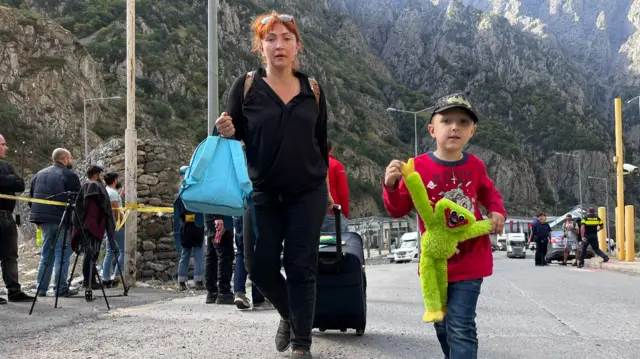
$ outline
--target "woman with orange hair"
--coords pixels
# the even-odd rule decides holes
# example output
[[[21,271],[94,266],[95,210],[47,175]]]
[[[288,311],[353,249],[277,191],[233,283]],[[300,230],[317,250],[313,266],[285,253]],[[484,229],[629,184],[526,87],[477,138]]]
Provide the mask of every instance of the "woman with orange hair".
[[[310,358],[311,336],[316,295],[316,278],[320,229],[329,205],[333,203],[328,190],[327,171],[329,163],[327,143],[327,115],[325,95],[319,85],[311,78],[299,71],[297,57],[302,45],[297,23],[293,16],[274,12],[257,17],[253,24],[253,49],[262,59],[264,67],[238,77],[231,87],[226,109],[216,121],[216,128],[222,137],[232,137],[245,143],[248,169],[254,188],[255,217],[245,213],[245,264],[253,282],[278,311],[280,316],[275,342],[277,351],[283,352],[292,347],[291,358]],[[280,256],[284,245],[283,261],[287,279],[280,273]],[[252,225],[247,224],[253,219],[257,222],[257,237],[251,233]]]

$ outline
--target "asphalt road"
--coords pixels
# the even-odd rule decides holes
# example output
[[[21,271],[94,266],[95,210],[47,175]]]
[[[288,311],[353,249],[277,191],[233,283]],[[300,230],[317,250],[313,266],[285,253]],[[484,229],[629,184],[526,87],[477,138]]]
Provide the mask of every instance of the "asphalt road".
[[[131,298],[111,298],[115,309],[107,313],[103,302],[85,303],[84,298],[62,299],[63,309],[53,310],[50,299],[38,303],[34,316],[28,317],[28,305],[11,304],[0,307],[0,358],[201,358],[249,358],[253,359],[284,358],[289,356],[275,352],[273,340],[278,317],[275,311],[238,311],[232,306],[204,305],[204,295],[177,298],[172,294],[159,294],[147,290],[133,289]],[[525,260],[504,258],[504,252],[495,252],[495,275],[485,280],[478,308],[478,320],[480,347],[479,358],[503,359],[508,358],[638,358],[640,352],[640,278],[609,272],[556,266],[534,268],[532,257]],[[414,358],[442,358],[432,325],[420,322],[423,312],[416,268],[416,263],[369,266],[367,270],[369,283],[368,300],[369,309],[367,331],[363,337],[356,337],[353,331],[347,333],[331,332],[314,334],[313,358],[383,359]]]

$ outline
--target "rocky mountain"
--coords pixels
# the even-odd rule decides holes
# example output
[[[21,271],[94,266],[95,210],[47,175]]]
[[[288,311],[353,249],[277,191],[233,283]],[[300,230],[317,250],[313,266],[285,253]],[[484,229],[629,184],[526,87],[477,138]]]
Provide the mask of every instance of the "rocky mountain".
[[[414,132],[411,116],[386,112],[387,106],[412,110],[430,107],[437,97],[455,91],[466,91],[482,115],[481,124],[469,148],[487,162],[489,174],[494,178],[512,213],[531,214],[532,209],[565,207],[578,203],[577,157],[583,177],[583,202],[604,204],[604,193],[601,184],[586,179],[587,175],[614,178],[607,170],[613,154],[612,98],[622,86],[627,93],[640,92],[640,77],[636,68],[639,0],[627,1],[630,5],[604,9],[604,1],[590,7],[579,7],[582,18],[587,19],[601,4],[605,19],[611,13],[611,22],[605,22],[606,36],[577,29],[586,26],[579,22],[575,29],[566,22],[543,16],[542,5],[562,1],[467,1],[468,7],[461,0],[219,0],[220,98],[224,104],[226,91],[235,77],[259,65],[257,57],[250,53],[249,24],[255,15],[273,9],[293,14],[301,26],[305,50],[301,60],[304,71],[315,76],[324,85],[330,107],[330,138],[336,142],[336,156],[346,164],[352,191],[354,217],[381,213],[379,181],[389,159],[412,156]],[[0,119],[4,133],[5,123],[10,123],[15,141],[26,139],[37,151],[29,166],[43,165],[51,149],[61,143],[82,153],[82,98],[125,95],[125,0],[0,0]],[[168,140],[197,144],[206,133],[206,2],[200,0],[136,0],[138,137],[160,137]],[[91,145],[122,135],[124,129],[125,101],[102,102],[88,111]],[[566,41],[583,44],[595,54],[593,63],[587,60],[580,62]],[[425,151],[434,147],[423,120],[420,126],[419,151]],[[523,19],[528,16],[545,33],[526,25]],[[626,162],[639,152],[629,143]],[[554,156],[554,151],[566,151],[578,157]],[[609,23],[614,23],[625,31],[619,34]],[[616,20],[626,13],[628,25]],[[565,1],[560,9],[580,1]],[[552,39],[554,33],[567,36],[562,39]],[[597,67],[596,62],[617,66]],[[620,58],[628,52],[626,65]]]

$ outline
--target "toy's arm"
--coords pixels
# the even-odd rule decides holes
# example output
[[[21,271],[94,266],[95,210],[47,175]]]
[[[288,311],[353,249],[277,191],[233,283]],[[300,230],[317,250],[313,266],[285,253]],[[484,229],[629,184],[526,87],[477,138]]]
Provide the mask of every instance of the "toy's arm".
[[[412,158],[403,166],[402,173],[405,177],[405,183],[410,193],[413,202],[417,211],[424,223],[430,222],[434,216],[433,208],[430,202],[426,188],[419,174],[414,169],[414,162]]]
[[[492,224],[490,220],[484,220],[476,222],[467,229],[465,231],[463,235],[461,241],[465,241],[466,240],[478,237],[491,233],[492,228]]]

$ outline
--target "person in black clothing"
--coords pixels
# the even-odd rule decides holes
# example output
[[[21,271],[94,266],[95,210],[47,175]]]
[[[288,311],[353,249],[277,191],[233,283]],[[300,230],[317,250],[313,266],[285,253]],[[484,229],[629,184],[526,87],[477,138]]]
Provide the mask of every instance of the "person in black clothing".
[[[551,229],[549,225],[546,221],[546,213],[540,213],[536,216],[539,221],[534,223],[532,227],[532,237],[536,244],[535,255],[535,266],[544,266],[548,265],[546,261],[547,247],[549,242],[551,238]]]
[[[71,236],[72,248],[77,251],[82,250],[84,254],[83,267],[83,288],[99,289],[100,285],[97,279],[98,274],[95,270],[95,263],[98,258],[103,238],[106,234],[110,241],[115,241],[115,220],[109,195],[103,182],[103,169],[98,166],[91,166],[87,171],[87,181],[81,188],[75,202],[75,210],[77,215],[72,217],[73,230]],[[84,231],[85,237],[79,232]],[[87,239],[83,244],[83,237]]]
[[[276,350],[283,352],[292,347],[291,358],[311,358],[311,332],[314,317],[320,229],[331,202],[327,178],[329,159],[327,144],[327,109],[325,93],[316,82],[297,70],[297,55],[301,45],[297,24],[293,16],[274,13],[259,16],[253,23],[253,50],[259,53],[266,66],[252,73],[239,76],[231,87],[226,109],[216,121],[216,128],[222,137],[232,137],[245,143],[249,175],[253,183],[257,239],[251,234],[252,226],[244,226],[244,241],[245,261],[250,278],[277,310],[281,317],[275,339]],[[280,271],[284,240],[283,257],[286,281]],[[251,79],[250,86],[245,86],[247,79]],[[244,223],[250,223],[246,213]]]
[[[602,230],[603,226],[603,222],[595,213],[595,208],[589,208],[587,212],[587,217],[583,219],[580,226],[581,230],[582,248],[579,259],[578,268],[582,268],[584,265],[584,260],[587,248],[591,246],[595,253],[603,259],[603,262],[608,262],[609,258],[606,254],[602,252],[599,246],[597,235],[598,231]]]
[[[0,198],[0,267],[2,271],[2,278],[7,289],[8,293],[8,300],[14,302],[31,301],[32,297],[22,292],[20,284],[18,280],[18,267],[17,263],[18,255],[18,240],[17,225],[13,216],[13,212],[15,207],[15,200],[4,199]],[[21,192],[25,190],[25,185],[23,179],[18,176],[11,165],[3,160],[8,149],[5,138],[0,134],[0,193],[8,195],[15,195],[15,192]],[[6,304],[7,302],[4,298],[0,298],[0,304]]]
[[[206,299],[206,303],[210,304],[214,303],[219,304],[230,305],[234,304],[234,295],[231,289],[231,282],[233,270],[233,263],[234,251],[233,244],[234,240],[233,231],[233,223],[231,217],[207,214],[205,214],[205,232],[207,236],[206,242],[207,246],[205,257],[205,282],[208,293]]]

